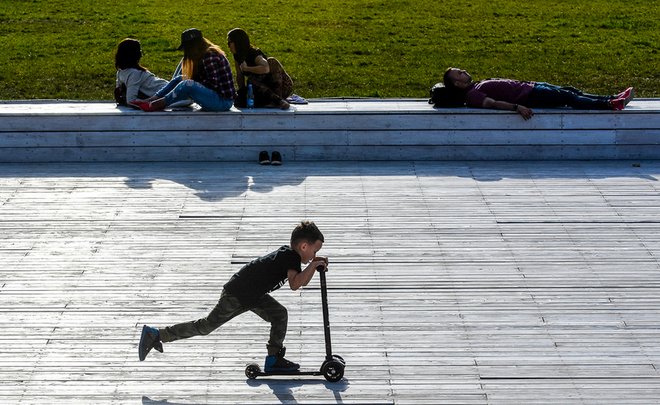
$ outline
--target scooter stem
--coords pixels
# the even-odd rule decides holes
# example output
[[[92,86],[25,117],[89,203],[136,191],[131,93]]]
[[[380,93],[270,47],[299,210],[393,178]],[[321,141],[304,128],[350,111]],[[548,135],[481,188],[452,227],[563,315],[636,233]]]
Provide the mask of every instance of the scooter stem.
[[[323,312],[324,330],[325,337],[326,359],[331,361],[332,355],[331,338],[330,331],[329,314],[327,296],[326,271],[319,271],[321,289],[322,307]]]

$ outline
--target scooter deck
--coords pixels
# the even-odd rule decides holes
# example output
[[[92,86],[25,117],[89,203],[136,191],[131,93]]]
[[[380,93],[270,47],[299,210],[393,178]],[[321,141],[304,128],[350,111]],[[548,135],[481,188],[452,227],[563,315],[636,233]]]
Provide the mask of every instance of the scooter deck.
[[[276,371],[270,372],[260,371],[254,374],[257,376],[276,376],[280,375],[287,376],[319,376],[324,375],[319,371],[305,371],[297,370],[295,371]]]
[[[267,372],[259,367],[256,363],[251,363],[246,368],[246,376],[251,379],[258,377],[267,376],[320,376],[324,374],[319,370],[311,371],[298,370],[290,371],[271,371]]]
[[[329,382],[338,382],[343,376],[345,364],[344,360],[339,356],[332,356],[332,358],[326,359],[319,370],[313,371],[312,370],[306,371],[297,370],[293,371],[273,371],[267,372],[261,369],[258,364],[253,363],[246,365],[245,374],[249,379],[254,379],[263,376],[286,376],[290,377],[295,376],[324,376]]]

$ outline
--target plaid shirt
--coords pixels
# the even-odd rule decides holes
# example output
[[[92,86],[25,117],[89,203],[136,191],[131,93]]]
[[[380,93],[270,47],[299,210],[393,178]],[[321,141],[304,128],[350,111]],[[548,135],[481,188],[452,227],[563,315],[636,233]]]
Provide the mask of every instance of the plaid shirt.
[[[230,63],[226,57],[213,51],[208,51],[201,60],[201,65],[196,80],[208,88],[214,90],[222,97],[226,99],[235,99],[235,94],[234,83]]]

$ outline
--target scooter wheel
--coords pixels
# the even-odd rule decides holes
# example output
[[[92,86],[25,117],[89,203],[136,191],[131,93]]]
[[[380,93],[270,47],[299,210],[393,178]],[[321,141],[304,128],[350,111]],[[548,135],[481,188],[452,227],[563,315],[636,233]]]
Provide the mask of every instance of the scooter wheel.
[[[322,366],[321,371],[326,380],[330,382],[336,382],[342,379],[344,374],[344,364],[337,360],[332,360],[325,362]]]
[[[260,367],[256,364],[255,363],[251,363],[246,366],[245,370],[245,374],[247,378],[252,379],[256,379],[258,375],[261,371]]]

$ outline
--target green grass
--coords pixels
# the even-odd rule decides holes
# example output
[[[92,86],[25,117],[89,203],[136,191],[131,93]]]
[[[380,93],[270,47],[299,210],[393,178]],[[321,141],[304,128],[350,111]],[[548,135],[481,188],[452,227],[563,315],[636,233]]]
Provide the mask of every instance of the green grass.
[[[237,26],[246,29],[257,46],[281,60],[294,79],[296,93],[308,97],[426,97],[430,86],[438,80],[447,66],[465,67],[476,78],[505,77],[570,85],[595,93],[611,93],[633,84],[638,90],[638,97],[660,97],[660,28],[658,22],[660,7],[656,1],[642,0],[474,0],[470,1],[344,0],[207,1],[137,0],[96,1],[78,0],[0,0],[0,99],[64,98],[69,99],[111,99],[114,85],[114,53],[117,42],[126,37],[140,38],[145,54],[141,63],[159,76],[168,78],[181,55],[177,50],[181,30],[194,26],[201,29],[206,37],[226,49],[226,32]]]

